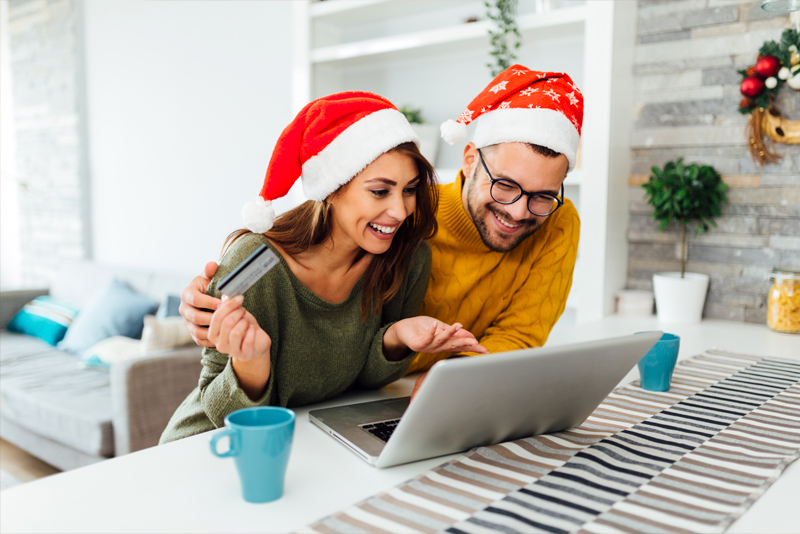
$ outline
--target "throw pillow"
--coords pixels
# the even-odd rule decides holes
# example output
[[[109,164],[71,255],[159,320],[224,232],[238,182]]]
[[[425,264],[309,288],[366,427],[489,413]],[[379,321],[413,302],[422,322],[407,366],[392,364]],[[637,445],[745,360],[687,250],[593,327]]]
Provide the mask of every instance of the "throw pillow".
[[[152,314],[144,317],[144,328],[142,336],[141,352],[146,353],[162,350],[166,350],[193,343],[193,339],[181,316],[175,317],[168,317],[162,320],[158,320]]]
[[[155,317],[160,320],[169,317],[173,317],[180,316],[179,308],[181,301],[180,296],[172,295],[167,295],[159,307]]]
[[[60,349],[80,354],[101,340],[114,336],[120,335],[132,338],[139,338],[142,334],[144,316],[153,313],[158,305],[158,302],[138,293],[122,281],[113,279],[100,295],[84,307],[68,330],[63,340],[59,345]]]
[[[18,312],[7,326],[8,331],[37,337],[53,346],[63,339],[70,325],[77,314],[78,310],[57,302],[48,296],[40,296],[24,306],[22,310]]]
[[[95,344],[86,351],[81,357],[81,366],[85,368],[108,368],[112,365],[139,355],[141,354],[141,341],[123,336],[114,336],[103,340]]]

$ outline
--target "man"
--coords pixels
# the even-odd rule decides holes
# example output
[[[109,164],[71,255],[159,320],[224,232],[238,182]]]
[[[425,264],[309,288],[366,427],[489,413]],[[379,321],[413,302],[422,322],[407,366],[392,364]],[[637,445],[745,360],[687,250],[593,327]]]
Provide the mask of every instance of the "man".
[[[563,197],[563,180],[575,166],[583,114],[583,96],[566,73],[535,72],[516,64],[499,74],[468,106],[457,120],[442,124],[442,135],[451,145],[465,137],[467,124],[477,119],[474,141],[464,147],[461,170],[454,183],[441,186],[437,219],[440,231],[430,242],[433,253],[431,277],[420,315],[432,316],[448,324],[460,323],[491,353],[543,345],[565,307],[572,281],[579,236],[579,219],[573,203]],[[206,335],[212,314],[199,309],[216,309],[222,302],[204,294],[218,266],[210,262],[201,276],[196,277],[182,293],[181,313],[197,344],[211,347]],[[408,372],[424,370],[452,354],[418,354]]]

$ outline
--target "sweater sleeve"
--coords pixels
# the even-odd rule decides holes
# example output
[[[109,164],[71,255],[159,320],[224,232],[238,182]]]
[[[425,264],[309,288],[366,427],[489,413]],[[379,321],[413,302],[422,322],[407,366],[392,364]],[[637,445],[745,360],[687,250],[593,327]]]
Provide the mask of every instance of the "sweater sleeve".
[[[216,349],[206,348],[203,352],[201,377],[199,383],[200,397],[204,411],[213,424],[218,428],[224,425],[224,417],[234,411],[245,408],[257,406],[267,406],[271,397],[273,380],[271,375],[264,393],[258,400],[251,400],[241,387],[238,378],[233,369],[231,360],[228,355],[220,353]]]
[[[580,221],[576,210],[570,205],[571,209],[567,210],[556,220],[538,257],[533,263],[523,286],[514,294],[510,296],[510,302],[507,307],[487,329],[479,341],[491,353],[541,346],[546,342],[550,332],[565,308],[573,277],[573,271],[576,260],[580,229]]]
[[[385,321],[374,337],[366,363],[356,380],[356,384],[360,387],[370,389],[378,389],[404,376],[416,353],[411,351],[402,359],[397,361],[388,361],[383,354],[383,337],[387,329],[396,322],[403,319],[416,316],[422,304],[427,288],[430,276],[431,262],[431,247],[427,242],[423,242],[416,252],[410,264],[403,284],[398,295],[387,304],[382,315]]]
[[[252,401],[241,387],[229,356],[213,348],[204,348],[202,359],[202,368],[198,388],[203,409],[207,416],[216,427],[224,426],[224,417],[236,410],[249,407],[269,405],[272,393],[273,380],[271,374],[264,393],[258,400]],[[242,237],[233,244],[222,259],[217,272],[208,287],[207,294],[221,299],[221,294],[217,288],[219,282],[263,243],[263,239],[253,234]],[[252,293],[249,289],[245,294],[244,309],[253,310]]]

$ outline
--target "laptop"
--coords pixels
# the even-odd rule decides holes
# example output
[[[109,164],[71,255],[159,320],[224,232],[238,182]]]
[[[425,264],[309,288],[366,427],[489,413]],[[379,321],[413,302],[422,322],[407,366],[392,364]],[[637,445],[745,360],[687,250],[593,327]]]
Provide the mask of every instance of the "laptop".
[[[371,465],[382,468],[464,451],[474,448],[579,426],[662,336],[662,332],[656,331],[576,344],[511,351],[477,357],[452,359],[438,362],[432,367],[412,403],[409,397],[382,400],[309,411],[310,420]]]

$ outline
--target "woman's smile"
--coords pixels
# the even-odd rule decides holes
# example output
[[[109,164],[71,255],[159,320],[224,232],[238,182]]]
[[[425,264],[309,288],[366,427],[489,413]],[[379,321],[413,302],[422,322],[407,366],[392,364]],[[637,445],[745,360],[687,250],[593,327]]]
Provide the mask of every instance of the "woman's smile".
[[[367,227],[372,231],[373,235],[379,239],[386,240],[391,240],[396,230],[399,226],[399,224],[389,225],[383,225],[375,223],[368,223]]]

